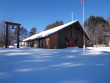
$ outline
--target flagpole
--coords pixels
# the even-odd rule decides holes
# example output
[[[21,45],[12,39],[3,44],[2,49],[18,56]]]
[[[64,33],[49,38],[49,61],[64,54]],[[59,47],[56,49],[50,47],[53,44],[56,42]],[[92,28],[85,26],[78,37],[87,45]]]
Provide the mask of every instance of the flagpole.
[[[85,52],[85,31],[84,31],[83,32],[83,48]],[[83,8],[82,6],[83,10],[83,30],[84,30],[84,14],[85,14],[84,11],[84,0],[82,4]]]
[[[73,20],[73,11],[72,13],[72,22]]]

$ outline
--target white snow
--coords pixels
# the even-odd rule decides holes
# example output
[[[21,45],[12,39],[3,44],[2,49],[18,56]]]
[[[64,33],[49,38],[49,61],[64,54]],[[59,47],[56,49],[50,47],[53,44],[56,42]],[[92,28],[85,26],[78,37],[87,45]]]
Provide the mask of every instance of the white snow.
[[[36,34],[25,39],[22,41],[27,41],[32,40],[38,38],[46,37],[47,36],[60,30],[78,21],[76,20],[71,22],[70,22],[66,24],[53,28],[42,32],[38,34]]]
[[[0,83],[109,83],[110,81],[110,47],[95,48],[89,47],[91,48],[86,48],[86,50],[84,53],[82,48],[80,48],[74,47],[76,48],[57,49],[47,49],[29,48],[6,48],[0,48]]]

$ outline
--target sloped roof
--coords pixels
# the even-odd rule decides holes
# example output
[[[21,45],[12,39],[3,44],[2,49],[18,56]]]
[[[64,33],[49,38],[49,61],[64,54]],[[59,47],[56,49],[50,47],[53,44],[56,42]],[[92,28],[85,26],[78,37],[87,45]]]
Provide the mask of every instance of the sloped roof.
[[[74,22],[79,22],[76,20],[71,22],[70,22],[66,24],[53,28],[42,32],[38,34],[36,34],[25,39],[22,41],[28,41],[40,38],[48,36],[66,27],[70,25],[76,23]],[[83,30],[85,31],[84,28]],[[86,35],[87,35],[87,34],[86,33]]]

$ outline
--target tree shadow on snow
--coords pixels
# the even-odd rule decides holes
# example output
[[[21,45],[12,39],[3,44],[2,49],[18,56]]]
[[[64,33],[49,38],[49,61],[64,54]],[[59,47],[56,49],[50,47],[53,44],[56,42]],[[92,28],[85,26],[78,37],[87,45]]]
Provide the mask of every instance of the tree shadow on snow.
[[[72,48],[62,49],[45,49],[25,48],[27,49],[24,48],[20,49],[0,49],[0,83],[8,82],[15,83],[25,83],[23,82],[30,83],[104,83],[108,81],[110,81],[108,75],[110,75],[109,71],[108,71],[110,68],[109,62],[110,64],[110,58],[109,54],[110,52],[104,51],[96,51],[88,49],[87,49],[85,53],[84,54],[83,49],[76,49]],[[101,78],[103,79],[100,79]]]

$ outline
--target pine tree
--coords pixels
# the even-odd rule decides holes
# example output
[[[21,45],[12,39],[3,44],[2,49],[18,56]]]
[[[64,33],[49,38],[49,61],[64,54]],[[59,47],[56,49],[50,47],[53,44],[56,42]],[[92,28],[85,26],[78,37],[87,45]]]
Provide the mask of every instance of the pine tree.
[[[45,30],[51,29],[61,25],[63,25],[63,21],[57,21],[54,23],[50,24],[46,26]]]
[[[37,30],[34,26],[30,31],[29,34],[29,36],[31,36],[35,34],[36,34]]]

